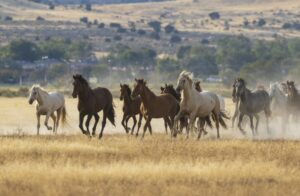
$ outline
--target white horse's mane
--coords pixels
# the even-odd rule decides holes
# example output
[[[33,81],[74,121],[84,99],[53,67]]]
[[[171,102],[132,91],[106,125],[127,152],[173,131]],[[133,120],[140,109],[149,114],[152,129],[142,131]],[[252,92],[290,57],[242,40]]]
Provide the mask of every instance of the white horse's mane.
[[[48,92],[38,84],[34,84],[33,86],[32,84],[31,91],[35,89],[38,89],[42,91],[43,92]]]
[[[189,72],[185,70],[181,72],[179,76],[179,78],[185,77],[186,78],[192,81],[193,81],[193,79],[194,77],[192,72]]]

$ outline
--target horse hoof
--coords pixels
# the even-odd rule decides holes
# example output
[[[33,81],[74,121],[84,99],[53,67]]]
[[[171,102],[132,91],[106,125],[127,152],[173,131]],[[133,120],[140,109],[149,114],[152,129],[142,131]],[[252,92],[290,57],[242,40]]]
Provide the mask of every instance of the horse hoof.
[[[52,131],[52,127],[51,127],[46,128],[50,131],[51,129]]]

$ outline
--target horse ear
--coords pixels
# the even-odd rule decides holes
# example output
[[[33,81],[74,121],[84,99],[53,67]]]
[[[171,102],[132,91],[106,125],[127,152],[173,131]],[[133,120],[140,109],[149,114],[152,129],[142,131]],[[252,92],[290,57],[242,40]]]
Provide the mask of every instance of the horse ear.
[[[76,79],[76,75],[73,75],[73,79]]]
[[[135,78],[135,81],[138,82],[138,80],[139,79]]]
[[[162,87],[160,87],[161,91],[164,91],[164,88]]]
[[[122,84],[120,82],[120,86],[122,89]]]

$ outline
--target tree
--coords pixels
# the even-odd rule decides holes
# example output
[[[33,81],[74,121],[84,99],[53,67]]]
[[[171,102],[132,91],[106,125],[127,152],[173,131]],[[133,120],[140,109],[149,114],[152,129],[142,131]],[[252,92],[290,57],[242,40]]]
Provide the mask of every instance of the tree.
[[[175,27],[173,25],[169,24],[168,25],[164,27],[165,33],[169,34],[170,33],[174,32],[175,31]]]
[[[178,62],[174,59],[169,57],[161,59],[159,59],[157,60],[157,64],[155,68],[155,69],[158,73],[162,74],[168,78],[169,79],[176,79],[176,76],[179,74],[177,73],[180,69],[180,66]]]
[[[10,57],[15,60],[34,61],[40,58],[41,58],[41,51],[40,49],[35,43],[28,41],[20,39],[21,40],[15,40],[10,43],[8,47]]]
[[[86,11],[91,11],[92,9],[92,4],[90,3],[86,3],[85,6]]]
[[[210,15],[208,16],[212,19],[210,20],[216,20],[220,19],[220,14],[217,12],[212,12],[208,14]]]
[[[153,28],[154,31],[158,33],[161,31],[161,22],[157,21],[150,21],[148,24],[149,27]]]

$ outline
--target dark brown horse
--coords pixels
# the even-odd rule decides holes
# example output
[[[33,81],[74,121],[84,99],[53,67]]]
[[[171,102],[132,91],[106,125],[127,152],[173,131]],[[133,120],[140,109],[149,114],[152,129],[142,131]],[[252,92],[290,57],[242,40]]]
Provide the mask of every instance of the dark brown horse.
[[[166,83],[164,87],[161,87],[161,94],[168,94],[172,95],[180,104],[181,98],[181,94],[176,91],[172,84],[168,85]],[[188,117],[186,116],[184,116],[179,119],[180,124],[179,131],[181,133],[184,127],[185,128],[187,129],[188,123]],[[165,127],[167,133],[167,123],[165,120]]]
[[[288,96],[287,99],[287,108],[289,113],[292,114],[293,120],[297,121],[300,113],[300,95],[298,91],[295,86],[294,81],[287,81],[286,85],[287,89],[286,88]]]
[[[136,82],[135,87],[132,94],[133,97],[138,97],[136,96],[140,95],[142,100],[141,110],[145,119],[146,119],[146,122],[144,126],[144,131],[142,137],[143,138],[148,127],[149,129],[150,134],[152,134],[152,128],[150,123],[151,123],[152,118],[163,118],[168,124],[171,130],[173,128],[174,120],[175,115],[176,115],[179,110],[179,104],[177,100],[171,95],[167,94],[160,95],[156,95],[146,86],[146,82],[142,79],[135,79]]]
[[[95,119],[95,125],[94,123],[92,135],[95,136],[96,127],[98,123],[99,119],[98,111],[99,112],[103,109],[103,118],[101,131],[99,135],[99,139],[101,139],[106,123],[106,118],[108,118],[111,123],[115,126],[115,113],[113,104],[113,100],[111,92],[108,89],[99,87],[91,90],[91,88],[86,80],[82,76],[78,74],[79,75],[73,75],[74,82],[73,83],[73,92],[72,94],[73,98],[79,97],[78,98],[79,122],[79,126],[83,134],[90,136],[89,127],[90,121],[93,115]],[[87,130],[85,131],[83,127],[83,121],[87,114],[87,119],[85,124]]]
[[[138,129],[137,133],[138,132],[140,128],[142,119],[142,114],[140,110],[141,103],[141,99],[140,97],[136,97],[134,100],[131,96],[131,91],[130,87],[126,84],[120,84],[120,92],[121,90],[120,100],[123,100],[123,116],[121,124],[122,124],[126,132],[127,133],[128,133],[130,129],[128,127],[128,122],[130,118],[133,118],[134,123],[132,128],[131,130],[131,134],[135,133],[134,132],[134,129],[136,125],[137,122],[136,115],[139,114]]]

